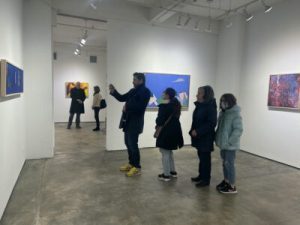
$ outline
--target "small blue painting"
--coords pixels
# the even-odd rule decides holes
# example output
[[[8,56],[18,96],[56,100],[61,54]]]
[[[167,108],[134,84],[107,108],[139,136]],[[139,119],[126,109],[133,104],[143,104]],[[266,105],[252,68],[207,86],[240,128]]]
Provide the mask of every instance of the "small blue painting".
[[[19,68],[4,60],[2,60],[1,63],[1,96],[7,96],[16,94],[23,93],[23,89],[24,79],[23,71]]]
[[[152,94],[147,108],[150,109],[154,109],[158,108],[158,105],[163,102],[162,95],[166,88],[171,87],[175,89],[177,93],[177,97],[179,101],[180,101],[183,108],[187,109],[189,105],[190,89],[190,76],[188,75],[169,74],[157,73],[145,73],[146,81],[146,85],[150,90]]]

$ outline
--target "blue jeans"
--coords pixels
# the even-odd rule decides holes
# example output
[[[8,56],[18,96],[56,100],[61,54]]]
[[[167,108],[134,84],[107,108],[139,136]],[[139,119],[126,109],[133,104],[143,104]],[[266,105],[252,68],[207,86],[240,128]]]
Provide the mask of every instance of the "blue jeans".
[[[140,154],[139,150],[138,145],[139,132],[131,131],[127,131],[124,133],[125,139],[125,144],[127,148],[129,161],[129,164],[137,168],[141,168],[140,161]]]
[[[224,179],[228,181],[231,185],[234,185],[236,180],[235,167],[235,165],[236,151],[232,150],[221,150],[220,154],[223,161],[223,169]]]
[[[175,166],[174,161],[173,152],[172,150],[168,150],[161,148],[160,147],[160,151],[162,155],[162,162],[164,174],[165,176],[169,176],[171,175],[170,172],[175,172]]]

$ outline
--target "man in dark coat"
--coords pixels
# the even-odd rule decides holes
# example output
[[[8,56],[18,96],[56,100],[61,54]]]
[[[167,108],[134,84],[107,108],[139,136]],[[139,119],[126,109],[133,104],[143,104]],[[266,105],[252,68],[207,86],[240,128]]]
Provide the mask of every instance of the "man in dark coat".
[[[140,163],[140,154],[138,146],[138,141],[139,135],[143,132],[144,122],[144,116],[146,108],[150,99],[150,90],[145,87],[145,75],[142,73],[133,73],[133,82],[134,88],[130,90],[130,91],[123,95],[119,94],[118,92],[112,84],[109,85],[110,93],[113,96],[120,102],[126,102],[123,108],[122,116],[120,124],[120,128],[122,128],[125,136],[125,142],[128,152],[129,159],[129,163],[121,167],[120,170],[124,172],[128,172],[125,174],[130,177],[132,176],[139,175],[141,166]]]
[[[86,98],[85,94],[83,89],[80,88],[80,82],[77,82],[75,88],[72,89],[70,93],[70,95],[72,99],[70,110],[69,113],[70,111],[69,121],[67,129],[70,129],[71,127],[74,115],[75,113],[76,115],[76,128],[81,128],[80,125],[80,114],[85,112],[84,109],[84,102]]]

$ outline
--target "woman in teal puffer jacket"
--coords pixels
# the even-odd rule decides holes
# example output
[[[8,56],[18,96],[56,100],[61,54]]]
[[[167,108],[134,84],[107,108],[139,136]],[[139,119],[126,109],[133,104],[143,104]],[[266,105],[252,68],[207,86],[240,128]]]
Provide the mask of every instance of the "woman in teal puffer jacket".
[[[218,124],[215,141],[217,146],[221,149],[221,156],[223,163],[223,168],[224,180],[217,186],[217,190],[224,194],[231,193],[237,193],[235,182],[235,161],[236,153],[240,148],[240,138],[242,134],[243,130],[242,119],[240,115],[241,108],[237,105],[236,98],[231,94],[224,94],[220,100],[220,106],[221,110],[218,121]]]

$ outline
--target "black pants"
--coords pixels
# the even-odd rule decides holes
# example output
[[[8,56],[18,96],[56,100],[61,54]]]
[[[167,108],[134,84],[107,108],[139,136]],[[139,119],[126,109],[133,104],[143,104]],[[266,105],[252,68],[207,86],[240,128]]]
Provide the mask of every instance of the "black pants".
[[[210,151],[206,152],[202,152],[198,150],[199,151],[197,151],[200,162],[199,163],[199,176],[201,180],[208,182],[210,182],[211,174],[211,153]]]
[[[82,113],[76,113],[76,126],[79,127],[80,125],[80,114]],[[71,127],[73,119],[75,113],[70,113],[68,127]]]
[[[95,107],[94,110],[94,115],[96,122],[96,128],[99,128],[100,130],[100,125],[99,116],[100,108],[99,107]]]
[[[128,163],[137,168],[141,168],[140,161],[140,154],[138,146],[138,143],[139,133],[134,131],[127,131],[124,133],[125,139],[125,143],[127,148],[129,161],[130,162]]]

